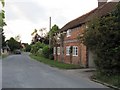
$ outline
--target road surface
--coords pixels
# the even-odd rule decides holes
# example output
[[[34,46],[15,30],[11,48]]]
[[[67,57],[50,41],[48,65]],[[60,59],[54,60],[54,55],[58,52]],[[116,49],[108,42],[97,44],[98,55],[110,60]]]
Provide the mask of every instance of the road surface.
[[[90,81],[90,80],[79,76],[79,77],[72,75],[74,74],[65,73],[65,70],[62,70],[55,68],[49,66],[32,59],[27,55],[26,54],[23,54],[19,55],[11,55],[6,58],[3,60],[2,61],[2,87],[5,88],[108,88],[100,84]]]

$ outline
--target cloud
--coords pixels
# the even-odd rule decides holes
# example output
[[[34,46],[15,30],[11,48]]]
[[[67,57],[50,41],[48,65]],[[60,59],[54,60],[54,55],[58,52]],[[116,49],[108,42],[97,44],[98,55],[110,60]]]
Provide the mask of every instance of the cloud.
[[[84,0],[51,0],[6,0],[5,10],[6,14],[6,22],[8,26],[6,27],[5,28],[5,33],[7,38],[9,38],[11,36],[16,36],[20,34],[23,42],[29,42],[30,44],[31,38],[31,33],[33,30],[34,29],[47,28],[48,31],[49,29],[49,18],[51,15],[52,19],[52,26],[55,24],[57,24],[60,28],[66,24],[68,22],[80,16],[97,7],[97,0],[90,0],[92,1]]]
[[[43,8],[37,5],[36,3],[32,2],[7,2],[6,4],[5,11],[6,9],[6,13],[7,17],[6,15],[7,20],[13,20],[19,18],[25,18],[33,22],[39,22],[39,20],[44,20],[44,19],[46,16],[45,12],[47,11]]]
[[[31,38],[31,34],[33,31],[34,27],[35,27],[33,23],[30,23],[29,21],[22,19],[24,20],[14,20],[14,22],[12,21],[8,21],[7,24],[8,24],[6,28],[5,26],[5,32],[6,32],[5,34],[7,37],[8,40],[10,37],[14,37],[18,35],[20,35],[23,42],[29,42],[30,44]],[[31,27],[28,27],[29,26]]]

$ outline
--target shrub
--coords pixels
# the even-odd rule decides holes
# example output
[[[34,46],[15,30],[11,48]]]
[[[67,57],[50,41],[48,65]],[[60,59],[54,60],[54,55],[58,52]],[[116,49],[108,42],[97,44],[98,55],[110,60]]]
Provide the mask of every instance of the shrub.
[[[42,55],[46,58],[53,59],[53,49],[51,47],[50,49],[48,45],[47,45],[43,47],[42,51]]]
[[[108,15],[101,18],[96,19],[92,21],[88,24],[88,30],[87,28],[84,34],[84,37],[80,38],[89,49],[94,52],[95,56],[96,56],[95,61],[96,66],[98,70],[102,73],[109,74],[107,75],[116,74],[120,73],[120,69],[119,71],[120,65],[120,10],[119,12],[120,8],[120,3],[119,3],[115,11],[109,14]]]
[[[49,54],[49,58],[50,60],[54,60],[53,52],[53,48],[48,49],[50,50]]]
[[[42,56],[46,58],[48,58],[52,60],[53,60],[54,56],[53,58],[53,48],[49,48],[49,46],[44,44],[44,43],[37,42],[36,44],[35,42],[35,44],[31,46],[31,53],[32,53],[37,56]]]
[[[31,46],[30,45],[26,45],[25,51],[28,52],[32,51],[31,50]]]
[[[46,45],[44,43],[39,42],[35,43],[34,45],[32,45],[31,49],[31,53],[36,54],[38,54],[38,51],[39,49],[44,47]]]
[[[42,52],[42,53],[45,58],[49,58],[49,45],[48,47],[47,45],[43,47]]]

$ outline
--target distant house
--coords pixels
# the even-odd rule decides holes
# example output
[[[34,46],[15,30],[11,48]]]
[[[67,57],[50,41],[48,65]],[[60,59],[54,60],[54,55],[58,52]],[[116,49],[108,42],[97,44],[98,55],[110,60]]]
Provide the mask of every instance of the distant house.
[[[78,36],[83,35],[85,29],[88,28],[87,25],[87,23],[95,17],[101,17],[106,15],[115,9],[115,8],[117,4],[116,2],[107,2],[107,0],[104,1],[106,2],[99,2],[102,0],[97,0],[99,1],[98,6],[98,7],[90,12],[75,19],[67,23],[66,25],[62,27],[56,35],[60,35],[60,37],[54,48],[54,60],[58,60],[59,62],[70,63],[80,65],[84,67],[94,67],[93,55],[89,49],[89,48],[84,45],[83,43],[78,40]]]

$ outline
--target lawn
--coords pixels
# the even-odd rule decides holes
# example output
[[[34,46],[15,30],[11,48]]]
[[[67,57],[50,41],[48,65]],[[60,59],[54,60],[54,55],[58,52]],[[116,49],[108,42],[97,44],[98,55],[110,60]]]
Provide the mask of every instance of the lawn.
[[[111,85],[116,86],[120,88],[120,74],[113,75],[109,76],[104,75],[97,73],[99,74],[97,74],[94,76],[93,77],[94,79],[107,83]]]
[[[56,61],[47,59],[47,58],[42,57],[33,55],[34,54],[30,54],[30,57],[36,60],[49,65],[52,67],[56,67],[60,69],[76,69],[81,68],[79,65],[67,64]]]

